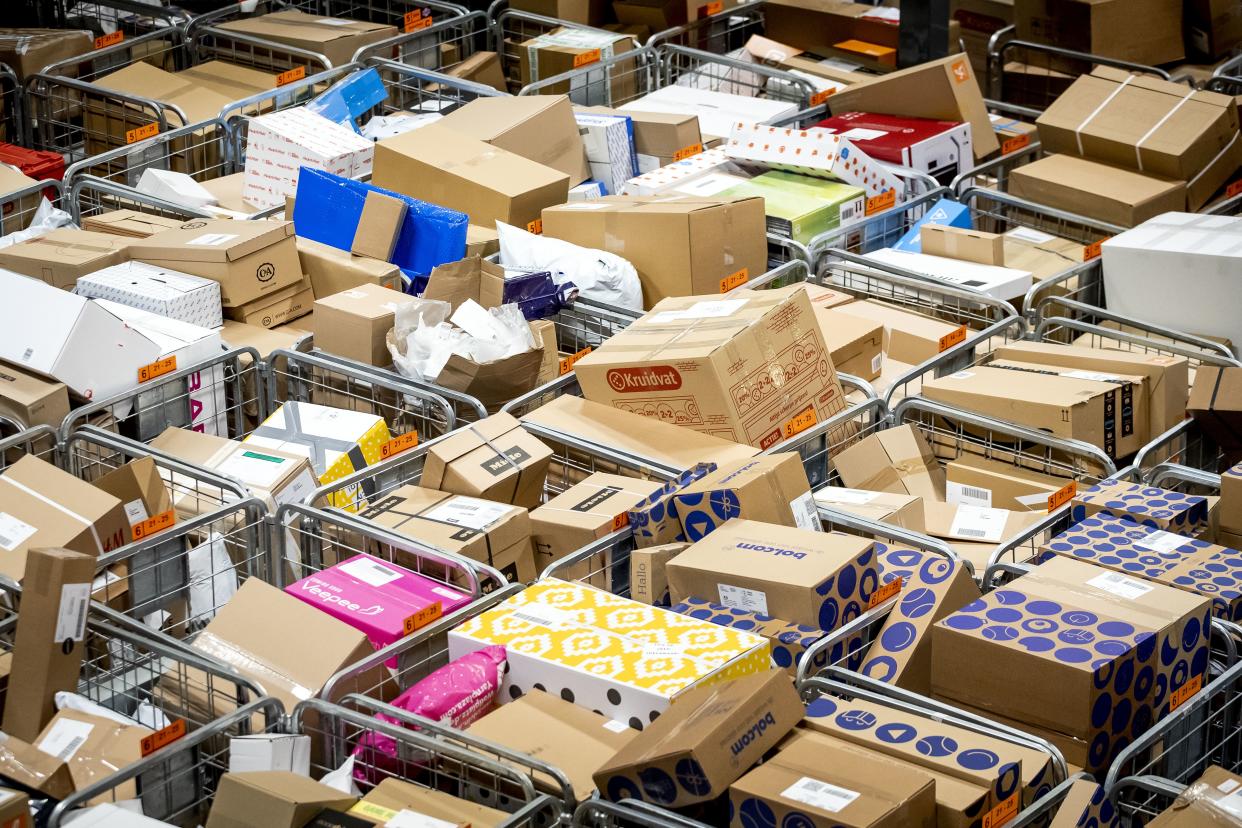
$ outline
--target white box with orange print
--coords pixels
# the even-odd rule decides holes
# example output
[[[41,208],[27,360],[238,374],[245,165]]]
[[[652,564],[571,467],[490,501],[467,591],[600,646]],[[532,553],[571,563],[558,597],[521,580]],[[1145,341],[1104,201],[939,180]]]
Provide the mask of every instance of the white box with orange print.
[[[835,179],[864,189],[869,199],[894,192],[897,201],[903,200],[905,184],[881,164],[868,156],[847,139],[821,128],[799,130],[740,121],[734,124],[724,150],[729,158],[744,164],[756,164],[773,169],[780,169],[812,176]]]

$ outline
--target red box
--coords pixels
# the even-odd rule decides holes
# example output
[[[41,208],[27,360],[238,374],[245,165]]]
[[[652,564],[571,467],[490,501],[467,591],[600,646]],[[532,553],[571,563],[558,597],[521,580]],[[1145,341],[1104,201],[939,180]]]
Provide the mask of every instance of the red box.
[[[55,152],[31,150],[11,144],[0,142],[0,162],[17,167],[22,173],[37,181],[50,179],[61,180],[65,169],[64,157]]]
[[[912,168],[930,174],[945,184],[974,165],[970,125],[966,123],[868,113],[849,112],[830,117],[815,124],[849,140],[870,157],[889,164]]]

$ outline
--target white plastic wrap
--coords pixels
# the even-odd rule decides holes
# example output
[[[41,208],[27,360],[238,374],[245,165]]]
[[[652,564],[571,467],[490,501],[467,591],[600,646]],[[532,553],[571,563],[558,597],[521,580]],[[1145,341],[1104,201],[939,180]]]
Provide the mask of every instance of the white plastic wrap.
[[[642,288],[636,271],[629,261],[613,253],[578,246],[562,240],[534,234],[498,221],[496,225],[500,246],[500,263],[507,268],[550,271],[557,286],[569,281],[577,286],[581,297],[600,303],[641,311],[643,307]]]
[[[76,229],[77,225],[73,221],[70,214],[53,206],[49,200],[44,197],[35,212],[29,225],[26,229],[12,232],[0,238],[0,248],[11,246],[43,235],[55,229],[68,227]]]
[[[454,353],[480,365],[533,350],[538,346],[518,305],[511,304],[487,310],[472,300],[466,300],[449,319],[451,304],[435,300],[420,300],[399,306],[394,312],[393,340],[388,344],[396,367],[401,374],[426,382],[435,382]]]

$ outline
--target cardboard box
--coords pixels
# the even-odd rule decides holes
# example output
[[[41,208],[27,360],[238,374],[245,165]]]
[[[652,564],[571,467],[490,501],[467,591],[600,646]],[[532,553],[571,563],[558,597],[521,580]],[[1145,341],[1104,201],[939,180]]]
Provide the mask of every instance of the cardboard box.
[[[1172,701],[1189,692],[1180,688],[1201,686],[1206,668],[1210,601],[1180,590],[1146,582],[1150,591],[1129,588],[1129,578],[1060,556],[939,622],[933,630],[932,686],[936,695],[1051,729],[1085,741],[1089,746],[1085,769],[1092,773],[1108,765],[1119,751],[1167,714]],[[1103,649],[1084,646],[1098,638],[1113,642]]]
[[[1185,33],[1190,56],[1212,63],[1225,56],[1232,50],[1242,43],[1242,13],[1230,3],[1219,0],[1193,0],[1185,4]]]
[[[1030,511],[1046,513],[1049,497],[1063,488],[1071,481],[1066,478],[1054,476],[1006,462],[989,459],[976,454],[964,453],[946,464],[946,498],[949,503],[963,504],[1016,511]]]
[[[922,275],[932,280],[975,291],[992,298],[1015,302],[1020,302],[1032,285],[1031,273],[1012,268],[981,264],[933,255],[884,248],[865,254],[865,258]],[[900,292],[911,294],[916,292],[912,290]]]
[[[161,515],[173,507],[169,491],[161,477],[159,468],[152,457],[140,457],[100,476],[91,484],[96,488],[117,498],[123,505],[127,522],[131,530],[126,537],[126,543],[134,541],[132,527],[152,517]]]
[[[960,55],[951,55],[945,58],[893,72],[873,80],[851,85],[828,98],[829,109],[834,114],[849,112],[864,112],[970,123],[974,158],[980,161],[998,150],[999,143],[991,129],[991,124],[979,85],[967,57]],[[769,28],[768,34],[781,41]]]
[[[1014,537],[1045,518],[1045,514],[1041,512],[1016,511],[954,503],[946,503],[924,500],[923,509],[926,534],[946,540],[958,555],[970,561],[978,572],[987,568],[999,544]]]
[[[1185,53],[1181,35],[1181,10],[1178,5],[1150,0],[1106,0],[1102,2],[1086,2],[1082,0],[1015,0],[1014,18],[1017,38],[1150,66],[1181,60]],[[1142,20],[1145,24],[1135,31],[1134,20]]]
[[[610,21],[612,17],[610,4],[605,0],[518,0],[517,4],[511,7],[516,10],[590,26],[599,26]]]
[[[869,381],[879,377],[883,364],[884,326],[878,322],[851,315],[843,308],[825,308],[817,305],[815,309],[816,317],[829,350],[834,366],[839,372],[853,375]]]
[[[740,519],[729,522],[669,562],[667,569],[671,598],[675,603],[694,597],[831,631],[861,614],[879,585],[874,543],[869,539],[795,529]]]
[[[542,572],[547,566],[598,539],[628,525],[628,511],[662,488],[662,483],[603,473],[595,473],[530,512],[531,527],[538,571]]]
[[[310,736],[272,733],[230,736],[228,750],[228,772],[233,773],[253,771],[278,770],[289,771],[303,775],[309,775],[310,750]]]
[[[577,362],[574,369],[585,398],[765,449],[845,409],[844,395],[804,290],[759,293],[720,301],[702,296],[667,299]],[[770,377],[778,370],[786,379],[777,396],[768,394]],[[746,375],[732,376],[739,364]],[[739,396],[741,388],[752,389],[747,396]]]
[[[626,724],[539,690],[531,690],[510,703],[500,706],[471,725],[467,730],[471,735],[485,739],[555,767],[568,777],[573,795],[579,802],[589,799],[595,788],[594,774],[640,733]],[[535,780],[539,788],[557,796],[563,795],[561,786],[549,777],[536,773]]]
[[[1033,124],[994,114],[990,116],[993,129],[1001,145],[999,155],[1009,155],[1020,151],[1028,147],[1032,141],[1038,141],[1037,129]]]
[[[543,578],[495,607],[468,620],[449,632],[448,645],[451,660],[489,645],[506,645],[509,667],[497,701],[508,702],[538,685],[553,694],[573,693],[574,703],[643,729],[693,688],[732,681],[751,674],[769,672],[769,650],[766,640],[745,632],[723,629],[654,607],[646,606],[579,583]]]
[[[467,225],[467,240],[464,258],[471,259],[476,257],[485,258],[499,251],[499,236],[495,229],[482,227],[474,225]]]
[[[1030,271],[1034,282],[1039,283],[1058,275],[1082,263],[1086,258],[1087,246],[1031,228],[1015,228],[1003,235],[1005,261],[1012,266]],[[1079,286],[1078,276],[1054,286],[1048,286],[1048,295],[1071,295]]]
[[[280,290],[268,295],[237,306],[226,308],[224,312],[230,320],[263,327],[275,327],[312,313],[315,297],[306,279],[300,283]]]
[[[781,452],[742,461],[720,465],[716,470],[688,484],[672,495],[678,519],[686,541],[692,543],[699,541],[735,517],[818,532],[821,526],[801,456],[797,453]]]
[[[477,828],[498,828],[511,816],[500,811],[432,789],[400,780],[390,776],[384,778],[348,811],[349,816],[365,820],[367,824],[384,825],[404,812],[410,812],[446,822],[450,825]]]
[[[672,543],[687,542],[678,514],[678,504],[674,497],[677,492],[696,480],[714,471],[717,467],[715,463],[701,463],[695,465],[668,481],[657,491],[630,510],[627,517],[633,532],[636,548],[643,548]]]
[[[868,649],[859,671],[864,675],[924,695],[931,693],[931,628],[934,623],[980,597],[980,591],[971,573],[963,563],[934,554],[892,545],[877,544],[881,587],[871,598],[869,607],[899,595],[897,603],[888,614],[875,640]]]
[[[70,406],[67,387],[62,383],[27,372],[4,362],[0,367],[0,415],[14,420],[28,427],[48,425],[58,429],[69,414]]]
[[[629,196],[654,196],[677,192],[688,192],[701,198],[711,198],[702,188],[717,189],[709,183],[700,182],[731,181],[731,178],[720,179],[720,174],[729,174],[737,169],[722,148],[712,148],[631,178],[624,183],[620,193]]]
[[[406,201],[372,190],[367,192],[351,246],[353,254],[387,262],[391,260],[408,208]]]
[[[374,144],[350,129],[302,107],[293,107],[249,119],[244,183],[242,194],[245,201],[264,209],[283,205],[286,198],[296,194],[299,170],[303,167],[322,170],[346,178],[359,178],[372,170]]]
[[[10,782],[50,798],[60,800],[67,798],[74,792],[74,784],[66,764],[55,757],[6,732],[0,743],[0,775]]]
[[[850,303],[847,307],[841,309],[843,313],[880,322],[885,326],[885,338],[884,353],[887,358],[912,365],[917,365],[936,356],[943,350],[940,345],[944,338],[954,333],[958,327],[947,322],[905,310],[874,300],[869,299]]]
[[[815,0],[811,2],[793,2],[789,0],[779,0],[773,3],[770,16],[765,14],[765,35],[773,40],[816,54],[832,57],[835,46],[844,41],[857,40],[892,48],[897,46],[897,26],[875,14],[874,8],[861,4]]]
[[[471,224],[492,227],[497,220],[523,228],[538,220],[544,207],[565,203],[571,182],[565,174],[441,125],[433,125],[382,140],[376,146],[372,184],[469,214]]]
[[[532,509],[540,505],[552,451],[527,431],[510,415],[502,413],[491,416],[434,443],[426,453],[421,483],[427,487],[522,506]]]
[[[56,713],[34,741],[33,746],[67,764],[75,789],[80,791],[116,773],[118,769],[127,767],[143,757],[142,741],[154,732],[148,728],[134,724],[122,724],[111,718],[106,718],[65,708]],[[115,788],[88,801],[88,805],[124,799],[135,799],[138,795],[136,781],[130,780],[118,784]]]
[[[1143,526],[1193,538],[1208,528],[1208,502],[1206,498],[1133,483],[1111,480],[1103,480],[1091,486],[1079,489],[1072,502],[1071,519],[1076,523],[1091,515],[1103,513],[1116,517],[1125,517]]]
[[[135,261],[129,261],[101,269],[82,277],[78,282],[76,293],[88,298],[108,300],[205,328],[219,328],[222,324],[220,289],[218,284],[209,280]]]
[[[944,501],[945,475],[933,452],[920,431],[909,425],[877,431],[836,455],[835,464],[843,483],[852,488],[911,495],[934,501]]]
[[[869,198],[893,193],[894,199],[901,200],[905,193],[905,186],[902,181],[844,137],[821,128],[797,130],[743,121],[733,124],[724,147],[727,157],[741,164],[785,170],[811,176],[834,179],[864,190]]]
[[[815,502],[819,505],[867,519],[915,531],[922,532],[924,527],[922,501],[919,496],[847,488],[838,486],[826,486],[815,491]]]
[[[603,107],[579,107],[577,111],[607,115],[623,115],[630,119],[637,162],[637,173],[642,174],[667,165],[675,160],[691,157],[702,151],[702,140],[697,117],[691,114],[682,114],[628,110],[624,112]]]
[[[799,731],[768,760],[730,786],[731,827],[740,828],[751,825],[751,815],[817,828],[899,828],[931,828],[937,824],[936,779],[918,769],[816,733]]]
[[[253,771],[241,773],[229,773],[222,776],[218,785],[207,822],[208,828],[240,828],[260,822],[273,828],[301,828],[326,808],[346,811],[357,802],[358,797],[287,771]]]
[[[14,70],[19,81],[24,81],[28,76],[39,72],[45,67],[73,57],[91,52],[94,47],[94,34],[88,30],[24,28],[0,28],[0,60]]]
[[[350,252],[297,236],[296,245],[301,267],[309,281],[315,298],[324,298],[363,285],[400,285],[401,276],[399,267],[389,263],[354,255]]]
[[[924,224],[920,229],[922,253],[929,255],[994,266],[1004,266],[1004,237],[999,234],[933,224]]]
[[[593,249],[602,249],[623,256],[635,266],[642,284],[645,306],[653,308],[665,298],[720,293],[766,271],[767,249],[763,200],[756,198],[706,200],[608,197],[585,203],[550,207],[543,211],[543,227],[546,235]]]
[[[478,51],[455,65],[446,69],[445,74],[491,87],[503,93],[507,93],[507,83],[499,55],[495,52],[487,51]]]
[[[0,249],[0,267],[40,280],[52,286],[65,290],[72,290],[78,278],[123,261],[130,243],[128,239],[104,233],[97,233],[69,228],[60,228],[28,240]]]
[[[581,112],[575,109],[573,114],[582,138],[591,177],[604,185],[606,194],[620,193],[626,181],[638,175],[636,154],[633,146],[632,125],[629,117],[621,114],[607,115]]]
[[[440,125],[551,168],[567,176],[570,184],[576,184],[592,176],[584,154],[583,142],[568,97],[561,95],[479,97],[445,116]]]
[[[1125,227],[1132,227],[1160,214],[1185,209],[1186,191],[1184,183],[1142,174],[1068,155],[1050,155],[1014,169],[1009,181],[1009,190],[1011,194],[1045,205]]]
[[[83,217],[81,224],[84,231],[108,234],[132,238],[145,238],[163,230],[176,229],[184,223],[184,219],[180,218],[150,214],[134,210],[123,209],[103,213],[88,217]]]
[[[752,632],[768,639],[772,654],[772,662],[791,676],[796,676],[799,665],[809,648],[825,635],[824,630],[812,626],[784,621],[761,613],[741,610],[714,603],[695,597],[690,597],[672,606],[672,611],[722,626]],[[812,675],[831,661],[828,652],[821,652],[811,670]]]
[[[230,20],[216,24],[219,28],[291,46],[327,57],[332,67],[347,65],[356,52],[365,46],[398,35],[397,27],[363,20],[318,16],[294,10],[287,10]]]
[[[634,549],[630,554],[630,597],[636,601],[654,606],[669,607],[671,603],[667,574],[667,563],[689,547],[689,543],[671,543]]]
[[[26,794],[16,790],[5,788],[0,788],[0,824],[10,828],[29,828],[30,822],[30,807],[29,798]]]
[[[314,304],[314,316],[312,320],[316,348],[366,364],[383,367],[393,363],[385,338],[393,326],[394,313],[398,307],[416,301],[414,297],[379,285],[362,284],[336,294],[318,299]]]
[[[1202,365],[1197,369],[1186,409],[1202,430],[1216,443],[1225,456],[1225,462],[1233,464],[1242,459],[1242,439],[1238,437],[1242,423],[1242,370]]]
[[[794,114],[797,110],[797,105],[787,100],[776,100],[682,86],[665,86],[618,107],[623,113],[644,112],[673,114],[681,117],[696,116],[705,149],[709,148],[710,137],[726,137],[736,121],[767,122]]]
[[[787,675],[778,671],[766,671],[719,685],[696,688],[685,693],[679,702],[620,750],[595,773],[596,786],[606,798],[614,801],[629,798],[668,807],[677,807],[709,800],[719,795],[788,733],[801,718],[802,704]]]
[[[1216,765],[1207,768],[1202,775],[1179,795],[1172,806],[1161,813],[1148,823],[1153,828],[1191,828],[1224,824],[1238,817],[1242,797],[1235,792],[1242,779]]]
[[[630,36],[591,29],[562,27],[536,36],[517,44],[520,84],[524,86],[539,80],[545,80],[589,65],[625,55],[638,47]],[[542,95],[564,95],[574,92],[577,104],[611,106],[614,102],[625,101],[634,97],[636,86],[634,74],[637,64],[633,61],[624,61],[592,75],[589,83],[577,85],[567,81],[541,89]]]
[[[806,245],[814,238],[863,217],[867,193],[859,187],[787,172],[771,171],[733,185],[721,191],[720,195],[731,198],[762,197],[764,201],[768,232]]]
[[[1233,534],[1242,534],[1242,466],[1234,465],[1221,473],[1219,511],[1220,515],[1219,524],[1220,530]]]
[[[6,694],[3,725],[4,732],[19,739],[34,740],[56,712],[54,697],[58,691],[76,692],[81,664],[84,656],[87,618],[91,588],[96,566],[95,556],[65,549],[39,548],[30,550],[27,554],[20,618],[16,626],[12,671],[26,678],[19,682],[12,682]],[[5,479],[17,468],[16,464],[6,472]]]
[[[921,171],[947,182],[974,166],[974,157],[971,138],[971,125],[962,122],[903,117],[857,112],[845,112],[821,121],[815,125],[838,134],[873,159]]]
[[[284,288],[299,284],[303,279],[291,222],[239,222],[231,220],[195,220],[182,224],[180,229],[165,231],[131,243],[130,254],[133,259],[220,282],[221,298],[225,307],[239,306]]]
[[[363,519],[454,554],[489,565],[501,571],[510,582],[523,583],[536,579],[540,570],[536,568],[531,545],[531,521],[526,509],[408,485],[402,486],[369,505],[360,515]],[[420,565],[419,559],[396,550],[396,559],[414,568]]]

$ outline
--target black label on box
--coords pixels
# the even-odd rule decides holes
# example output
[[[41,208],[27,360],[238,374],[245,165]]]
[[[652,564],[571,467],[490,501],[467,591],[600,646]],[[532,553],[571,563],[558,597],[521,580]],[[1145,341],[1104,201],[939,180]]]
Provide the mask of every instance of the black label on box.
[[[571,507],[573,511],[585,512],[589,512],[623,490],[619,487],[613,486],[608,486],[601,489],[579,503]]]
[[[459,541],[467,541],[479,535],[479,532],[475,530],[467,528],[463,528],[451,535],[451,539]]]
[[[383,499],[370,505],[370,506],[358,515],[362,518],[371,518],[385,513],[393,509],[398,505],[403,502],[403,498],[395,496]]]
[[[504,451],[503,456],[498,454],[480,464],[483,469],[494,476],[498,476],[511,469],[520,466],[531,459],[529,454],[519,447],[515,446]]]
[[[1115,458],[1117,449],[1116,442],[1116,391],[1109,391],[1104,395],[1103,406],[1104,450],[1108,457]]]
[[[307,824],[307,828],[374,828],[375,822],[331,809],[324,809],[314,819]]]

